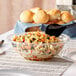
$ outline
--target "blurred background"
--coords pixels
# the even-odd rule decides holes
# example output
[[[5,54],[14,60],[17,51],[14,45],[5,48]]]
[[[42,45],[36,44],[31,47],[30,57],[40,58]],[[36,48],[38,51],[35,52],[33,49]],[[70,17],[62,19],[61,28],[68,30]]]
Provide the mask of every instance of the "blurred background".
[[[56,8],[56,0],[0,0],[0,34],[1,34],[10,30],[13,29],[14,25],[15,25],[17,20],[19,20],[19,16],[22,11],[28,9],[32,8],[33,7],[37,7],[38,6],[44,9],[49,9]]]

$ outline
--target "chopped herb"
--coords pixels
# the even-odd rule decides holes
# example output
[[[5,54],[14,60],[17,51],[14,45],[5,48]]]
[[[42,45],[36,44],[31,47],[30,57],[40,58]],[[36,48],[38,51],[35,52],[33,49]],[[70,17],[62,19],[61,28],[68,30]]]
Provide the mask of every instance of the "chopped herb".
[[[48,36],[47,39],[50,39]]]
[[[51,54],[51,52],[48,53]]]
[[[32,47],[31,45],[31,50],[34,49],[33,45]]]
[[[31,39],[35,40],[37,39],[33,38]]]
[[[29,41],[32,43],[32,40]]]

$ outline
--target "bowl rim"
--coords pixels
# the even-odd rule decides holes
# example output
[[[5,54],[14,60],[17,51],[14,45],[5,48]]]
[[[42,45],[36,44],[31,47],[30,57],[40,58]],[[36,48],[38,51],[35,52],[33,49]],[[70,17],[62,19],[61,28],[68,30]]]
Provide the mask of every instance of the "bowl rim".
[[[61,41],[57,42],[47,43],[43,43],[41,42],[37,44],[51,44],[61,43],[65,43],[69,41],[71,39],[70,36],[69,36],[65,34],[61,34],[59,37],[59,39],[61,39]],[[11,42],[13,43],[17,43],[26,44],[24,43],[28,44],[27,42],[17,42],[10,39]],[[67,40],[62,40],[61,38],[63,37]],[[37,45],[33,43],[28,43],[31,45],[33,45],[31,44]],[[24,33],[22,34],[17,34],[20,35],[26,34]],[[14,35],[14,34],[13,33],[13,35]]]

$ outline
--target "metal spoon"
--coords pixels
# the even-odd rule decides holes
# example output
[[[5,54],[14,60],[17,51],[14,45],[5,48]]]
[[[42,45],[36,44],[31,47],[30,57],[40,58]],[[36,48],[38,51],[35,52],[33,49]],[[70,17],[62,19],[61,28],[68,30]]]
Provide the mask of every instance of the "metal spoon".
[[[0,48],[4,42],[4,40],[1,40],[0,43]]]
[[[5,51],[4,51],[0,48],[0,55],[6,54],[5,53]],[[4,42],[4,40],[1,40],[0,43],[0,47],[2,46]]]
[[[64,30],[69,28],[76,27],[76,23],[72,23],[74,24],[61,25],[57,24],[49,24],[48,26],[44,25],[41,26],[41,31],[45,31],[45,33],[51,36],[53,35],[57,37],[61,35],[61,34]]]

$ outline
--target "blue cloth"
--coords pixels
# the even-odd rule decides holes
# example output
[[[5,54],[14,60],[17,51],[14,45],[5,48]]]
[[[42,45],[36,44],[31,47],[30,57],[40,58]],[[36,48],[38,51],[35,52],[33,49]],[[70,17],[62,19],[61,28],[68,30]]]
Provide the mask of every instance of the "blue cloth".
[[[38,24],[26,23],[22,23],[21,21],[17,21],[15,26],[14,29],[14,33],[16,34],[20,34],[25,33],[25,30],[30,27],[36,26],[40,26],[41,28],[42,24]],[[63,31],[63,33],[68,35],[72,38],[75,38],[76,36],[76,27],[72,27],[74,28],[70,28]],[[73,21],[69,23],[68,24],[71,24],[75,22]],[[43,24],[47,26],[49,24]],[[66,25],[67,27],[67,24],[64,24],[62,26]]]
[[[72,38],[76,38],[76,25],[75,27],[69,28],[63,31],[63,33],[68,35]],[[76,22],[72,21],[69,23],[68,24],[72,24]],[[68,26],[67,25],[67,24],[63,24],[64,25]]]
[[[25,33],[25,30],[30,27],[37,26],[41,26],[43,24],[38,24],[26,23],[22,23],[21,21],[17,21],[15,26],[14,29],[14,33],[17,34]]]

